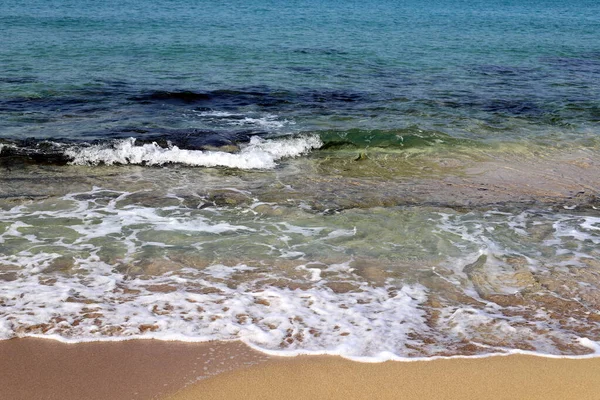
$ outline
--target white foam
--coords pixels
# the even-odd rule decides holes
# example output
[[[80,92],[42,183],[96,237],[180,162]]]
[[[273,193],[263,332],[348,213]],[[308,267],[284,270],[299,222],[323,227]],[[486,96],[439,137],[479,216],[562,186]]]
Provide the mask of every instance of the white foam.
[[[276,119],[276,116],[268,115],[267,116],[258,118],[245,117],[244,119],[238,120],[232,122],[233,125],[251,125],[260,127],[266,129],[274,129],[281,128],[291,123],[287,121],[281,121]]]
[[[222,123],[224,122],[230,125],[237,126],[253,126],[272,131],[280,129],[287,125],[293,125],[294,121],[280,120],[276,114],[263,114],[253,115],[255,114],[246,115],[221,111],[203,111],[196,114],[202,117],[212,119],[217,119]]]
[[[590,349],[593,351],[592,355],[599,356],[600,356],[600,345],[599,343],[589,339],[590,338],[588,338],[583,337],[578,340],[581,345]]]
[[[251,267],[244,264],[238,265],[231,267],[221,264],[217,264],[204,269],[203,272],[206,273],[215,278],[222,279],[226,279],[230,277],[233,273],[241,272],[252,271],[256,269],[255,267]]]
[[[175,146],[164,148],[155,143],[136,146],[134,138],[121,140],[111,145],[94,145],[86,148],[74,147],[66,150],[65,154],[73,159],[71,163],[77,165],[118,164],[159,165],[175,163],[193,166],[218,167],[218,166],[243,169],[270,169],[275,167],[278,160],[299,156],[323,145],[318,136],[306,136],[294,138],[276,139],[263,139],[254,135],[248,144],[244,145],[238,153],[231,153],[215,151],[185,150]]]
[[[327,288],[316,287],[305,290],[291,290],[272,287],[250,292],[244,283],[236,286],[205,281],[202,273],[195,273],[193,279],[195,284],[217,289],[215,293],[201,294],[179,290],[167,293],[158,293],[148,290],[153,285],[181,285],[192,278],[165,276],[149,280],[127,280],[127,288],[141,292],[135,296],[125,295],[118,290],[126,278],[111,271],[111,267],[90,258],[77,260],[90,274],[84,279],[59,277],[53,285],[39,285],[35,279],[21,279],[8,283],[3,292],[6,305],[15,311],[9,315],[0,315],[0,338],[5,339],[16,336],[31,336],[19,330],[19,326],[33,326],[46,324],[58,315],[65,323],[56,323],[45,332],[45,336],[56,335],[72,342],[115,339],[109,332],[119,326],[119,339],[150,338],[166,340],[174,338],[196,341],[237,339],[266,351],[298,354],[316,352],[342,355],[348,357],[378,357],[382,354],[396,354],[410,344],[417,345],[421,341],[411,336],[426,329],[422,311],[419,306],[426,297],[421,286],[406,286],[396,294],[390,295],[387,288],[370,288],[364,285],[360,292],[337,294]],[[84,298],[86,303],[69,300],[68,298]],[[152,325],[153,332],[143,330],[146,325]]]
[[[283,222],[279,224],[281,227],[281,232],[293,234],[299,234],[306,237],[313,236],[318,234],[326,228],[322,227],[301,227],[291,224],[287,222]]]
[[[523,285],[514,287],[502,275],[513,268],[501,258],[506,255],[519,256],[522,263],[535,264],[536,248],[526,241],[533,237],[529,214],[510,215],[505,213],[429,214],[431,238],[418,231],[420,242],[432,240],[459,250],[429,266],[428,247],[423,247],[419,260],[404,268],[401,251],[413,252],[400,235],[391,252],[379,253],[381,238],[395,238],[389,233],[408,221],[401,208],[391,209],[384,216],[390,223],[376,225],[376,236],[356,246],[356,241],[372,229],[373,219],[363,218],[365,210],[318,218],[313,213],[297,218],[245,214],[241,207],[203,209],[187,208],[182,197],[180,206],[151,207],[134,204],[132,193],[96,189],[38,203],[28,203],[0,213],[2,250],[0,264],[18,278],[2,282],[0,322],[0,339],[18,336],[43,336],[71,342],[141,338],[195,341],[220,340],[240,340],[266,353],[282,355],[311,354],[334,354],[362,361],[431,357],[460,351],[466,342],[478,347],[481,353],[525,353],[515,348],[536,349],[537,354],[562,354],[565,345],[583,345],[598,354],[596,338],[577,337],[589,321],[569,321],[568,327],[548,309],[530,309],[532,303],[501,306],[477,291],[466,267],[485,255],[487,261],[475,271],[482,277],[476,284],[495,293],[512,296]],[[573,257],[590,257],[583,247],[594,248],[598,221],[590,217],[550,214],[535,216],[557,241],[552,246],[559,252],[567,249]],[[69,271],[55,271],[62,266],[60,258],[72,260]],[[105,255],[107,247],[116,254]],[[238,190],[252,198],[252,193]]]
[[[586,217],[581,225],[582,228],[590,230],[600,231],[600,218],[596,217]]]
[[[2,235],[7,242],[18,243],[24,239],[23,229],[30,230],[34,222],[68,221],[67,226],[77,235],[66,241],[41,234],[36,240],[45,240],[49,248],[61,247],[71,255],[73,264],[69,273],[54,273],[47,270],[61,255],[42,248],[38,251],[16,250],[11,254],[0,254],[0,264],[17,267],[18,279],[6,282],[0,294],[4,310],[0,315],[0,338],[41,335],[71,342],[141,338],[172,339],[196,341],[237,339],[265,351],[289,354],[324,352],[352,357],[379,357],[383,354],[403,354],[408,347],[421,345],[418,333],[427,330],[422,305],[427,299],[426,289],[419,284],[373,287],[353,273],[352,261],[326,264],[307,263],[305,269],[299,268],[289,274],[300,282],[310,282],[307,287],[292,289],[268,285],[271,280],[288,281],[286,274],[266,263],[259,267],[242,263],[234,265],[216,263],[200,269],[185,267],[151,275],[127,275],[124,271],[140,262],[139,252],[151,244],[164,248],[159,231],[198,233],[204,238],[211,234],[221,250],[224,238],[237,233],[259,231],[239,221],[237,225],[206,219],[220,210],[181,213],[172,207],[153,208],[128,204],[130,193],[112,192],[96,188],[90,192],[69,194],[62,199],[61,208],[20,206],[0,213],[0,220],[7,225]],[[280,222],[271,225],[273,239],[284,231],[291,236],[311,241],[328,241],[331,230]],[[97,256],[105,243],[121,243],[128,248],[126,257],[113,265]],[[338,294],[327,286],[329,279],[346,281],[357,289]],[[283,257],[303,254],[286,246],[270,246]],[[153,260],[159,268],[165,260],[159,257]],[[169,287],[173,290],[156,290],[152,287]],[[39,281],[50,277],[50,281],[43,284]],[[142,236],[151,238],[151,242],[142,240]],[[23,247],[29,249],[33,242]]]
[[[220,118],[225,117],[229,117],[240,116],[241,114],[232,113],[223,111],[205,111],[201,112],[198,112],[197,115],[204,117],[216,117]]]
[[[355,226],[352,230],[342,229],[338,229],[329,233],[327,237],[330,239],[337,238],[346,237],[350,237],[355,236],[357,231]]]

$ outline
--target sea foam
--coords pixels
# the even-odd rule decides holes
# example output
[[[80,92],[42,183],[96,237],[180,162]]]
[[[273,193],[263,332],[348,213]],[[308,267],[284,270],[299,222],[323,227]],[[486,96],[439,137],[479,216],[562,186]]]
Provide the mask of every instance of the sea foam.
[[[299,156],[322,146],[322,142],[318,136],[307,136],[279,139],[263,139],[254,135],[248,144],[243,145],[239,153],[231,153],[216,151],[207,151],[182,149],[177,146],[161,147],[156,143],[137,145],[135,138],[120,140],[108,145],[104,144],[94,145],[85,148],[73,147],[65,151],[65,155],[72,158],[72,164],[79,165],[116,164],[159,165],[174,163],[192,166],[217,167],[226,167],[244,169],[271,169],[275,167],[278,160]]]
[[[295,208],[292,214],[260,214],[256,201],[248,206],[195,208],[173,194],[170,204],[136,204],[136,193],[98,189],[20,205],[0,212],[0,277],[3,289],[0,293],[0,339],[28,336],[40,336],[73,342],[104,340],[149,339],[199,341],[216,340],[239,340],[269,354],[334,354],[363,361],[534,351],[538,354],[570,356],[597,355],[599,333],[597,326],[597,246],[600,217],[524,211],[516,214],[493,211],[465,213],[430,210],[426,216],[417,216],[409,209],[351,210],[315,219],[314,213]],[[420,238],[419,249],[409,247],[411,238],[418,234]],[[403,237],[402,226],[411,225]]]

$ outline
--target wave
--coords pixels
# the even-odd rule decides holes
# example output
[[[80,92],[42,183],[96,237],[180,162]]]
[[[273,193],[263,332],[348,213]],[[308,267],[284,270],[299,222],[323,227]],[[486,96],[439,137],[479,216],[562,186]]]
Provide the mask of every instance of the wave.
[[[442,132],[425,130],[412,126],[407,128],[387,130],[367,130],[361,129],[316,131],[292,135],[267,138],[248,130],[237,130],[224,132],[199,130],[158,130],[154,132],[147,130],[135,131],[130,129],[121,131],[120,135],[107,140],[83,141],[26,139],[0,142],[0,159],[4,165],[26,164],[79,165],[137,165],[154,166],[177,164],[199,167],[224,167],[244,169],[273,169],[279,160],[304,155],[316,149],[331,151],[379,149],[405,150],[411,148],[462,145],[477,145],[477,141],[453,137]],[[280,127],[286,122],[269,115],[259,119],[225,112],[207,112],[206,116],[227,120],[228,124],[242,126]]]
[[[272,355],[334,354],[365,361],[524,352],[556,356],[599,356],[600,333],[597,325],[598,283],[594,272],[599,264],[593,257],[600,242],[600,217],[573,212],[523,211],[454,212],[423,208],[394,208],[369,211],[355,210],[315,219],[300,206],[278,207],[282,214],[262,212],[266,204],[257,199],[235,207],[190,207],[183,197],[169,196],[170,202],[159,205],[148,201],[155,192],[126,192],[97,189],[0,210],[0,223],[6,227],[0,234],[0,278],[2,282],[0,322],[0,340],[31,335],[69,341],[148,339],[200,341],[215,340],[239,340]]]
[[[181,164],[191,166],[218,167],[224,167],[244,169],[270,169],[275,167],[278,160],[299,156],[323,145],[318,136],[309,136],[281,139],[265,139],[255,136],[236,153],[229,153],[221,151],[207,151],[182,149],[176,146],[171,146],[164,148],[155,143],[136,145],[136,139],[132,138],[116,141],[110,144],[102,144],[85,147],[74,147],[66,150],[65,155],[71,159],[71,164],[78,165],[94,165],[103,164],[110,165],[119,164],[123,165],[130,164],[155,166],[169,164]]]

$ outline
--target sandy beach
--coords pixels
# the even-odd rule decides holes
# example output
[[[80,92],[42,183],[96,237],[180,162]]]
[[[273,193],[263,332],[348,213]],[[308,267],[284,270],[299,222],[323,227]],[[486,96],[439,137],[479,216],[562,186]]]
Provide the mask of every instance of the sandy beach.
[[[238,342],[222,343],[218,342],[204,343],[192,343],[145,340],[67,344],[52,340],[27,338],[0,341],[0,384],[2,391],[0,398],[7,400],[55,399],[66,400],[100,400],[155,399],[172,393],[199,379],[233,369],[239,369],[266,361],[267,357]]]
[[[600,1],[392,1],[184,1],[0,0],[0,23],[4,36],[0,50],[0,400],[136,400],[303,399],[600,400],[600,21]]]
[[[67,344],[41,339],[14,339],[0,342],[0,379],[4,399],[18,400],[25,399],[160,399],[181,400],[204,399],[367,399],[596,399],[600,386],[600,359],[557,359],[518,355],[468,359],[449,359],[415,362],[360,363],[330,356],[268,357],[238,342],[213,342],[200,344],[146,340],[77,344]]]
[[[333,357],[304,357],[287,360],[277,360],[252,368],[223,374],[186,388],[169,400],[225,399],[420,399],[491,399],[597,399],[600,386],[599,370],[600,364],[599,359],[573,360],[514,355],[505,357],[491,357],[479,359],[460,359],[412,362],[391,362],[376,364],[357,363]]]

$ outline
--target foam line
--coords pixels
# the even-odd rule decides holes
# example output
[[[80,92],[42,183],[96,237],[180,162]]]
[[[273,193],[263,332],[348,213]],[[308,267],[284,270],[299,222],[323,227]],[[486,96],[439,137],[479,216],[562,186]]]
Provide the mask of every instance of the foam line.
[[[265,139],[255,136],[237,153],[231,153],[216,151],[187,150],[174,146],[163,148],[154,143],[137,146],[134,137],[118,141],[110,145],[102,144],[84,148],[78,147],[73,147],[65,151],[66,155],[72,158],[72,164],[79,165],[117,164],[160,165],[174,163],[192,166],[217,167],[224,167],[244,169],[271,169],[277,166],[276,162],[282,159],[296,157],[309,152],[313,149],[321,147],[322,143],[318,136],[309,136],[281,139]]]

